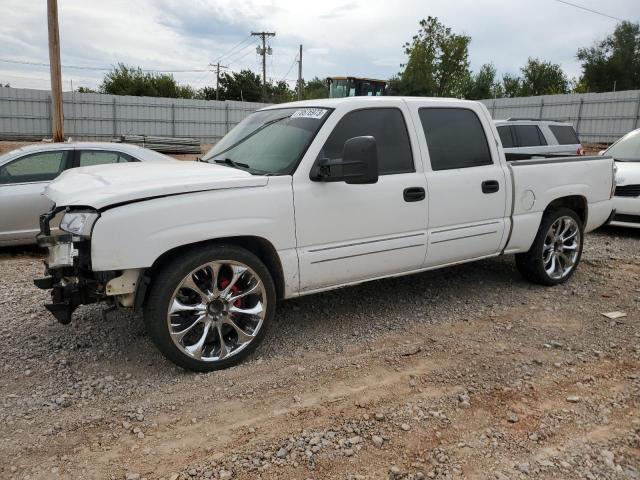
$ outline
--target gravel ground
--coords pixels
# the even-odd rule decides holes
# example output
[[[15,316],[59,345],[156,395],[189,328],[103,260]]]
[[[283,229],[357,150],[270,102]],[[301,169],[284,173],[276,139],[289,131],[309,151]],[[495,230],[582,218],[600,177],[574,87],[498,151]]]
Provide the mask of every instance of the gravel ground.
[[[241,366],[203,376],[182,371],[165,360],[150,343],[140,319],[121,312],[104,313],[101,306],[80,307],[71,325],[58,325],[42,308],[47,296],[30,283],[42,270],[40,252],[13,248],[0,253],[0,478],[227,479],[422,479],[640,479],[640,231],[609,228],[587,236],[583,260],[576,275],[564,286],[546,288],[527,284],[518,275],[509,256],[401,278],[385,280],[284,302],[264,344]],[[609,321],[602,312],[625,311],[625,317]]]

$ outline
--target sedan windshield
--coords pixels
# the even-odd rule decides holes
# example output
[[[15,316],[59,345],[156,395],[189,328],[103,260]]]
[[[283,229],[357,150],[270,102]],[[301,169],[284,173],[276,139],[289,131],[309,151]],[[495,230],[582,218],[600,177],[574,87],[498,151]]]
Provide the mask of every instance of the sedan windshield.
[[[242,121],[203,157],[203,161],[223,164],[258,174],[291,174],[330,111],[322,108],[284,108],[256,112]]]
[[[610,156],[619,161],[640,161],[640,129],[633,131],[623,137],[606,150],[605,155]]]

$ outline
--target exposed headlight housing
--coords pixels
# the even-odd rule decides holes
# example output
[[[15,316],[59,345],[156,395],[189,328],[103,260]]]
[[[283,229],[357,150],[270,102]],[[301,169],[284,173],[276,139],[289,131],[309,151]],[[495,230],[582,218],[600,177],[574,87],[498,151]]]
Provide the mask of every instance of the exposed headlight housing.
[[[93,226],[95,222],[99,217],[99,213],[92,211],[78,211],[76,212],[69,212],[65,213],[60,223],[60,229],[71,234],[86,238],[90,237]]]

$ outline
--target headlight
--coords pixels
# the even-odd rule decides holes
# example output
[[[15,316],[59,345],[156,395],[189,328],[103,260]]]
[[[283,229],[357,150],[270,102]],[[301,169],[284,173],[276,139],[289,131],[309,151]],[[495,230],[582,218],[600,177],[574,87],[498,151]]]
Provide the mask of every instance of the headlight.
[[[69,233],[83,237],[89,237],[93,226],[95,222],[99,217],[99,213],[95,212],[66,212],[64,215],[60,223],[60,229]]]

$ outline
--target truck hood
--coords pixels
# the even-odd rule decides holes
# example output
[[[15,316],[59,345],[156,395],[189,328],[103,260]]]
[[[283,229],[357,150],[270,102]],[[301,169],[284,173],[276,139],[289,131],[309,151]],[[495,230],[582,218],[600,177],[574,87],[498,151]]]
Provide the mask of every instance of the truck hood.
[[[122,164],[114,164],[77,168],[66,171],[49,184],[44,193],[58,206],[86,206],[99,209],[116,204],[142,200],[155,197],[209,190],[264,186],[269,182],[267,176],[255,176],[245,171],[221,165],[198,162],[177,161],[164,163],[140,162]]]
[[[625,161],[627,162],[617,161],[616,164],[617,167],[616,180],[617,185],[635,185],[640,184],[640,162],[633,162]]]

